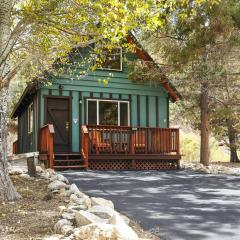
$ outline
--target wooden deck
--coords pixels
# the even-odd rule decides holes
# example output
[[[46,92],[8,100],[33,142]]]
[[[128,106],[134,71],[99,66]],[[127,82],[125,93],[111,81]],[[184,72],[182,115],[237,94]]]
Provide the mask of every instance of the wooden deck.
[[[175,128],[160,128],[113,126],[103,126],[83,125],[81,128],[81,134],[80,153],[54,153],[54,130],[53,125],[48,124],[40,129],[39,144],[39,159],[45,162],[46,167],[58,169],[88,169],[111,170],[126,170],[135,169],[139,170],[146,169],[175,169],[179,168],[179,162],[181,158],[179,143],[179,129]],[[16,151],[16,146],[13,150]]]
[[[154,128],[111,126],[99,126],[87,125],[82,127],[82,146],[81,151],[85,165],[92,169],[110,170],[115,169],[120,170],[139,169],[174,169],[179,168],[179,161],[181,158],[179,146],[179,129],[173,128]]]

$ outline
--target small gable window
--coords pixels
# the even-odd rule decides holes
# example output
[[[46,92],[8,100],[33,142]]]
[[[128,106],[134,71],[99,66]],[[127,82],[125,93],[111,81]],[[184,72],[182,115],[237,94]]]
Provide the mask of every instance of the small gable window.
[[[33,131],[33,103],[31,103],[28,108],[28,133],[32,133]]]
[[[98,69],[108,70],[121,71],[122,71],[122,48],[115,48],[111,49],[107,49],[103,50],[103,53],[99,55],[97,59],[98,59],[97,64],[98,65]]]

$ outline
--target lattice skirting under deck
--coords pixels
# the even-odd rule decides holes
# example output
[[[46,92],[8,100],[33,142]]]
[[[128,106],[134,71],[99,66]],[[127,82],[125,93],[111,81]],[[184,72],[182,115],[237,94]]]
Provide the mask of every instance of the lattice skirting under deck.
[[[129,160],[91,160],[90,158],[89,163],[89,169],[98,170],[134,170],[132,169],[141,170],[156,170],[173,169],[177,169],[178,167],[177,160],[134,160],[136,161]]]

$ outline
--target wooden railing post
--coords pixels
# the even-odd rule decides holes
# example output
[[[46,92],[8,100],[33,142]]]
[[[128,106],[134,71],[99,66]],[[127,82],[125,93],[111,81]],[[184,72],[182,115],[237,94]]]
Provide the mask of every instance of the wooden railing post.
[[[18,140],[14,141],[16,142],[13,142],[13,154],[18,154]]]
[[[87,127],[84,125],[82,125],[82,132],[81,130],[82,136],[81,135],[82,139],[82,144],[81,151],[84,162],[84,166],[85,165],[87,169],[89,165],[88,153],[89,155],[89,148],[88,144],[89,140],[89,135]]]
[[[131,141],[131,145],[130,143],[131,149],[131,154],[135,154],[135,149],[136,135],[137,128],[132,128],[131,135],[131,139],[130,137]]]
[[[53,144],[53,140],[54,128],[52,124],[50,124],[48,125],[49,137],[49,145],[48,149],[49,153],[49,168],[53,168],[54,164],[54,155]]]
[[[40,141],[39,148],[39,153],[47,155],[47,164],[46,164],[48,168],[53,168],[54,164],[54,153],[53,144],[54,127],[52,124],[48,124],[44,126],[40,129],[39,143]]]
[[[176,134],[176,143],[177,151],[176,151],[179,156],[180,153],[180,146],[179,133],[179,129],[177,129]]]

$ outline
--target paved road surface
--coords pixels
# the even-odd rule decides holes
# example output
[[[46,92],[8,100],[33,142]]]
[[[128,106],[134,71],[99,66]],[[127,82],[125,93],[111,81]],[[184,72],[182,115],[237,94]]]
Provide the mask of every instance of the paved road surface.
[[[92,196],[104,197],[113,201],[117,210],[138,221],[143,227],[157,234],[164,240],[240,240],[240,177],[221,175],[208,175],[186,171],[110,171],[106,172],[100,171],[68,171],[63,174],[68,177],[71,182],[77,184],[81,190]]]

